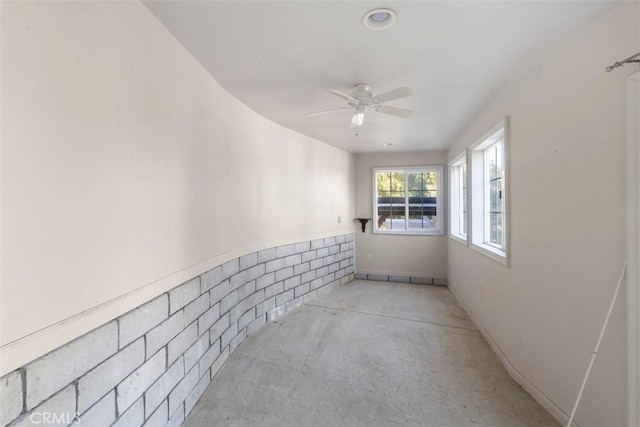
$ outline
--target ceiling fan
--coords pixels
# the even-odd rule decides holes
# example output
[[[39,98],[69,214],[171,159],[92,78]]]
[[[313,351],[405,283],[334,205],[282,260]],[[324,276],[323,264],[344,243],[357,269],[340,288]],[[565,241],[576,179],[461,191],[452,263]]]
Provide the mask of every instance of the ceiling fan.
[[[356,128],[356,136],[357,134],[357,128],[363,124],[365,113],[371,110],[390,115],[403,118],[408,118],[412,116],[415,111],[412,110],[384,105],[381,103],[414,95],[412,90],[406,87],[401,87],[376,95],[367,84],[355,84],[354,90],[350,95],[337,90],[328,89],[329,92],[347,101],[347,106],[307,114],[307,116],[314,116],[347,109],[352,109],[354,110],[350,126],[350,128]]]

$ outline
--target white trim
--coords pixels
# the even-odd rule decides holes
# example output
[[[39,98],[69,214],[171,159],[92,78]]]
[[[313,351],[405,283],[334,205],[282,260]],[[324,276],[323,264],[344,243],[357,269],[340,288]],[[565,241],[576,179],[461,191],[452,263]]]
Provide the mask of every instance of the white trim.
[[[478,243],[472,243],[468,246],[474,250],[498,262],[507,266],[509,265],[505,252],[497,248],[490,245]]]
[[[468,153],[466,149],[453,159],[449,164],[448,172],[449,176],[448,183],[448,210],[449,214],[448,229],[448,234],[451,239],[467,246],[469,245],[469,205],[468,196],[470,179],[469,181]],[[458,192],[461,184],[459,178],[454,175],[454,169],[464,165],[465,167],[465,172],[467,183],[467,212],[466,216],[467,228],[467,234],[458,233],[459,229],[459,216],[461,208],[458,198],[459,194],[454,194],[454,189]]]
[[[626,227],[627,231],[627,329],[628,355],[627,360],[628,376],[628,426],[640,426],[640,411],[639,407],[640,391],[640,260],[640,118],[640,70],[627,77],[627,114],[626,175],[627,191],[626,197],[627,211]]]
[[[420,229],[412,229],[404,231],[402,230],[374,230],[374,234],[383,235],[397,235],[420,236],[440,236],[445,235],[443,231],[436,229],[428,229],[420,231]]]
[[[466,239],[458,235],[449,233],[449,238],[453,241],[457,242],[465,246],[469,246],[468,239],[468,234]]]
[[[460,296],[456,291],[453,285],[449,282],[448,288],[484,338],[514,381],[524,389],[557,420],[564,426],[569,420],[569,416],[527,378],[515,368],[507,356],[481,322],[473,314]],[[581,427],[574,419],[571,427]]]
[[[442,236],[445,232],[445,223],[446,213],[444,208],[446,200],[443,191],[445,178],[443,165],[425,165],[423,166],[381,166],[372,168],[372,230],[374,234],[385,235],[403,235],[426,236]],[[377,227],[377,185],[376,174],[381,171],[386,171],[415,172],[422,171],[435,172],[437,175],[436,190],[437,194],[436,199],[436,209],[437,227],[433,229],[409,229],[408,226],[409,217],[407,213],[405,220],[405,230],[379,230]],[[408,197],[408,191],[406,188],[406,183],[408,179],[408,172],[405,176],[405,205],[408,213],[409,208]]]

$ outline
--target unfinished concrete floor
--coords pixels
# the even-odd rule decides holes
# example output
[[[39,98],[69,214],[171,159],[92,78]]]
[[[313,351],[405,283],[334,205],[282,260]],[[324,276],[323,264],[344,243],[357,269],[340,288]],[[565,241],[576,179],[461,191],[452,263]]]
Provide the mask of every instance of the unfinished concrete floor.
[[[207,389],[186,422],[185,426],[384,426],[388,425],[455,426],[475,425],[506,426],[559,425],[548,413],[511,379],[487,344],[446,287],[356,280],[290,312],[276,322],[266,325],[257,334],[246,339],[230,358]]]

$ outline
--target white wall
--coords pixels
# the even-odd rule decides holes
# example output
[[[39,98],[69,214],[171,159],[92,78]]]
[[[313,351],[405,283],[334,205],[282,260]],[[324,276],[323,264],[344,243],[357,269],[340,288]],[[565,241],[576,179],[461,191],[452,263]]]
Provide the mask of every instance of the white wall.
[[[2,269],[0,331],[1,375],[227,259],[265,247],[353,231],[350,220],[337,224],[337,216],[353,218],[354,156],[289,130],[260,117],[223,90],[142,4],[129,2],[2,2],[2,194]]]
[[[454,241],[449,242],[449,284],[523,384],[557,416],[570,413],[625,259],[625,77],[639,67],[631,65],[606,74],[605,67],[640,50],[638,3],[625,3],[564,46],[559,54],[508,86],[503,92],[452,145],[448,155],[451,160],[507,114],[511,117],[510,174],[511,186],[511,268],[506,267]],[[576,418],[581,426],[626,425],[626,359],[625,294],[621,293]]]
[[[362,233],[359,221],[356,233],[356,272],[361,273],[393,274],[407,276],[416,276],[447,279],[447,236],[409,236],[373,234],[371,221],[367,225],[366,233]],[[355,155],[356,217],[372,218],[373,212],[373,185],[372,168],[380,166],[412,166],[445,165],[447,161],[447,151],[425,152],[396,152],[390,151],[381,153],[360,153]],[[365,255],[369,253],[372,258],[369,262]]]

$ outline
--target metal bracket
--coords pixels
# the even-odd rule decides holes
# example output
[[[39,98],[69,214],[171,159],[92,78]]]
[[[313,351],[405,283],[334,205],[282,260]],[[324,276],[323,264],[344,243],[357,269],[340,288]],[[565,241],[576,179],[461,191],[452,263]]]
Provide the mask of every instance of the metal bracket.
[[[616,61],[613,65],[606,67],[605,71],[609,72],[626,64],[631,63],[639,63],[640,65],[640,59],[635,59],[639,57],[640,57],[640,53],[631,56],[621,61]]]
[[[357,220],[361,223],[362,227],[362,232],[364,233],[366,230],[366,225],[370,218],[356,218],[356,220]]]

